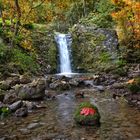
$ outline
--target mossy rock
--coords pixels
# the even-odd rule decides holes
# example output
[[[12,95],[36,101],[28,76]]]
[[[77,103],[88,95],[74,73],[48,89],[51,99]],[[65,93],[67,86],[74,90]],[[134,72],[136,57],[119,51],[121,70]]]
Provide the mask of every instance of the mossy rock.
[[[10,89],[11,88],[9,84],[10,83],[5,82],[7,81],[4,81],[0,82],[0,88],[1,90],[5,90],[5,91]]]
[[[83,104],[82,102],[76,110],[74,116],[74,120],[75,120],[77,124],[84,125],[95,126],[99,126],[100,124],[100,115],[98,111],[97,107],[89,102],[83,102]],[[86,108],[94,111],[94,113],[92,114],[89,113],[88,115],[82,114],[80,113]]]

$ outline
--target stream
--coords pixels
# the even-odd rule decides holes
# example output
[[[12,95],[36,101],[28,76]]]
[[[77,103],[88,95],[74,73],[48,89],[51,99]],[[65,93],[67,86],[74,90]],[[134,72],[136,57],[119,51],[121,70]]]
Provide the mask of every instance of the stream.
[[[135,108],[128,105],[124,99],[114,100],[110,95],[109,91],[101,92],[96,92],[91,88],[78,88],[68,91],[62,92],[57,95],[55,100],[47,100],[41,101],[45,108],[36,109],[34,112],[29,113],[29,115],[24,118],[10,117],[0,121],[0,140],[58,140],[140,140],[140,111]],[[99,109],[101,116],[101,123],[100,127],[88,126],[80,126],[75,123],[73,119],[73,115],[74,111],[78,104],[84,101],[89,101],[92,103],[96,104]],[[79,92],[83,90],[85,97],[83,98],[76,98],[74,94],[75,92]]]

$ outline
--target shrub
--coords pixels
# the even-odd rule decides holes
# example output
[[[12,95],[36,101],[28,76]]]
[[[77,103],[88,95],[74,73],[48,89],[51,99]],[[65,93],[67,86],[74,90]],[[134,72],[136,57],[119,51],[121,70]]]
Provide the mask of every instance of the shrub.
[[[10,109],[7,107],[1,107],[0,110],[0,115],[1,119],[7,116],[11,113]]]
[[[11,54],[11,49],[2,44],[0,44],[0,64],[4,64],[10,61],[12,53]]]
[[[80,20],[80,24],[81,22],[82,24],[91,26],[92,25],[102,28],[112,28],[114,24],[110,15],[107,14],[109,13],[90,13],[87,18],[83,18]]]
[[[129,89],[131,93],[136,93],[140,92],[140,78],[138,78],[140,77],[136,78],[135,77],[134,82],[128,84],[128,89]]]
[[[116,74],[120,76],[127,76],[128,72],[127,74],[127,69],[123,68],[124,67],[118,67],[120,68],[116,68],[113,72],[113,74]]]
[[[101,53],[100,54],[99,59],[100,61],[105,63],[110,61],[108,60],[111,60],[111,55],[107,52],[103,52]]]
[[[117,61],[116,62],[117,67],[121,67],[125,66],[127,62],[125,60],[121,59]]]
[[[25,72],[29,72],[36,73],[37,69],[38,71],[39,66],[36,62],[35,55],[33,54],[29,54],[25,53],[22,51],[18,49],[13,49],[13,54],[12,61],[14,61],[15,65],[17,65],[21,71]]]

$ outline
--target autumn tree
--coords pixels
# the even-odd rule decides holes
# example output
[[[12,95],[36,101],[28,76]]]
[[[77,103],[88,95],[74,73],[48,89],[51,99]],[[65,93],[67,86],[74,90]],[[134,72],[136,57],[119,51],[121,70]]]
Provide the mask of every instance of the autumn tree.
[[[30,37],[31,30],[30,32],[29,28],[32,23],[36,23],[38,17],[37,14],[36,10],[45,3],[46,3],[50,0],[9,0],[2,0],[0,1],[1,9],[1,18],[3,22],[3,27],[4,25],[3,31],[5,35],[8,39],[12,46],[13,46],[18,43],[21,46],[26,49],[31,49],[32,41]],[[8,22],[8,27],[7,25]]]
[[[135,47],[140,48],[140,2],[135,0],[112,0],[112,2],[117,6],[116,11],[115,11],[111,14],[114,20],[116,21],[117,25],[117,30],[120,40],[122,41],[128,46],[132,48]]]

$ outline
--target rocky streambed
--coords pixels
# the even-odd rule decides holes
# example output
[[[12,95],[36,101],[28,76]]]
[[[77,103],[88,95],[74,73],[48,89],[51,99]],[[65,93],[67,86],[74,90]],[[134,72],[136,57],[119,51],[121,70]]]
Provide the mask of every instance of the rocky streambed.
[[[106,140],[113,140],[130,139],[135,140],[140,138],[140,126],[139,97],[137,97],[135,102],[137,105],[137,107],[133,107],[128,104],[127,98],[129,94],[127,90],[126,91],[124,87],[123,81],[117,82],[119,81],[116,77],[110,76],[110,79],[105,76],[88,74],[84,75],[85,74],[72,77],[58,76],[50,75],[46,77],[35,78],[31,79],[23,76],[14,78],[13,77],[10,83],[10,79],[1,82],[1,87],[3,87],[1,95],[1,99],[0,108],[6,107],[11,111],[10,115],[1,119],[0,124],[0,139],[4,140],[8,139],[15,140],[21,139],[19,140],[59,140],[57,139],[66,140]],[[76,106],[84,101],[89,101],[97,106],[101,115],[101,123],[100,127],[88,126],[77,126],[73,119],[73,114]],[[13,82],[13,78],[15,80],[15,84],[10,84]]]

